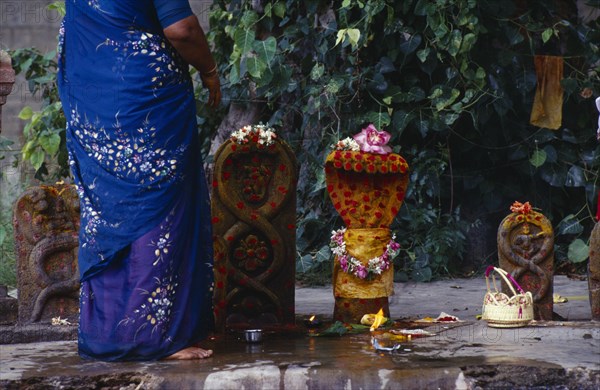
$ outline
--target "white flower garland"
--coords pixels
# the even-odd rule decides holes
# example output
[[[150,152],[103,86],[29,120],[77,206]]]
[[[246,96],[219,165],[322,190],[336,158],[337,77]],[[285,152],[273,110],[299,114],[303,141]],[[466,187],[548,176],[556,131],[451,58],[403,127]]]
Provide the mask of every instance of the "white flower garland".
[[[344,272],[352,274],[360,279],[367,279],[374,275],[381,275],[385,270],[389,269],[393,258],[399,253],[400,245],[395,240],[395,233],[387,244],[386,249],[382,255],[373,258],[368,261],[366,266],[358,259],[348,254],[346,248],[346,244],[344,240],[344,234],[347,228],[343,228],[332,232],[330,246],[332,251],[338,258],[341,267]]]
[[[346,151],[360,151],[360,147],[358,143],[352,138],[348,137],[344,139],[339,141],[334,145],[332,146],[335,150]]]
[[[253,141],[260,145],[265,146],[269,146],[273,144],[277,138],[277,136],[274,129],[265,125],[261,123],[257,125],[247,125],[235,131],[231,134],[230,139],[234,142],[241,145]]]

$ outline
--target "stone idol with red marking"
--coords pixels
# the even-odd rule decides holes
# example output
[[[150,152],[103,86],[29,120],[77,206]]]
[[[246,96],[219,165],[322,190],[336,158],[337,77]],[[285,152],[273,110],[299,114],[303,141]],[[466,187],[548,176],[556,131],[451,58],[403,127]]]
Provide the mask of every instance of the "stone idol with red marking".
[[[295,324],[295,247],[296,193],[297,171],[295,157],[287,144],[278,138],[274,130],[265,124],[246,126],[232,133],[230,138],[221,145],[216,154],[212,187],[212,219],[214,239],[214,270],[215,274],[214,297],[214,311],[217,330],[223,331],[227,328],[256,328],[283,327]]]
[[[403,202],[408,181],[408,165],[402,156],[395,154],[387,144],[391,134],[376,129],[373,125],[369,125],[358,134],[340,141],[334,146],[334,150],[326,157],[325,170],[328,193],[335,208],[342,218],[345,226],[332,233],[331,246],[334,256],[333,287],[335,299],[334,319],[357,324],[365,313],[376,313],[379,309],[383,309],[384,316],[389,317],[389,298],[393,293],[393,260],[400,248],[389,228]]]
[[[19,295],[18,304],[18,324],[22,325],[32,323],[50,323],[52,318],[59,317],[73,323],[78,322],[79,312],[79,275],[77,259],[79,222],[79,200],[75,187],[71,185],[59,184],[58,185],[33,187],[25,191],[14,205],[13,222],[14,227],[17,269],[17,283]]]
[[[510,209],[512,213],[505,217],[498,230],[497,238],[499,262],[500,267],[511,274],[524,290],[532,292],[534,299],[534,320],[553,320],[553,293],[554,237],[552,226],[549,220],[542,214],[534,210],[529,203],[514,202]],[[507,285],[502,287],[506,294],[511,293]]]

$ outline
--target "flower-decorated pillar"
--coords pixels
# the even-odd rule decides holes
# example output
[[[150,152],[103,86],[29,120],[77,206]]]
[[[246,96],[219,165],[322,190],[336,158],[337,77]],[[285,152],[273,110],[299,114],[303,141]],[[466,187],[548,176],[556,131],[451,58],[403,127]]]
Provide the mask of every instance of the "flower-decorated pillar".
[[[534,297],[534,319],[539,320],[552,320],[553,314],[553,291],[554,237],[551,222],[542,214],[533,210],[529,203],[515,202],[511,207],[512,212],[500,224],[497,237],[499,264],[501,268],[510,273],[525,291],[530,291]],[[504,292],[509,294],[510,292],[507,286],[503,286]]]
[[[389,227],[401,207],[408,182],[408,164],[400,155],[391,153],[391,148],[385,145],[390,137],[388,133],[376,130],[371,124],[353,139],[348,138],[338,143],[335,150],[327,156],[325,167],[328,192],[336,210],[341,216],[346,227],[333,233],[331,245],[335,255],[333,275],[333,287],[335,299],[334,319],[346,322],[358,322],[365,313],[375,313],[382,308],[385,316],[390,317],[388,297],[393,294],[393,260],[400,247],[394,240]]]
[[[245,127],[233,133],[230,139],[223,143],[216,153],[212,195],[212,214],[215,263],[214,309],[217,329],[222,331],[227,327],[265,327],[295,324],[295,245],[296,187],[297,178],[295,157],[287,144],[277,138],[273,130],[262,125]]]

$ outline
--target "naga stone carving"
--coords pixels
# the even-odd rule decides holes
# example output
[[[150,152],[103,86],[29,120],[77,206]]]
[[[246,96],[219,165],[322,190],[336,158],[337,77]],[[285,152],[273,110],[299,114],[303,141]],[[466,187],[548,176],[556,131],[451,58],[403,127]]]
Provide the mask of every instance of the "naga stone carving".
[[[512,213],[501,222],[497,236],[499,263],[500,267],[511,274],[524,290],[532,292],[534,299],[534,320],[553,320],[553,277],[554,255],[554,238],[553,231],[550,221],[542,214],[533,210],[529,203],[522,204],[516,201],[511,207]],[[511,294],[508,286],[502,286],[506,294]]]
[[[589,297],[591,308],[591,316],[593,321],[600,321],[600,222],[596,222],[591,234],[590,243],[590,249],[588,271]]]
[[[366,313],[376,313],[382,308],[384,316],[389,317],[389,296],[393,295],[393,260],[399,248],[390,230],[390,225],[397,214],[403,202],[408,181],[408,163],[398,154],[378,154],[360,151],[344,150],[335,150],[327,156],[325,166],[328,193],[335,208],[342,218],[346,227],[332,234],[332,251],[335,255],[333,274],[333,286],[335,301],[334,320],[357,323]]]
[[[28,189],[15,203],[13,219],[17,262],[17,283],[19,295],[18,304],[18,324],[48,322],[55,317],[67,319],[71,322],[78,322],[79,275],[77,259],[79,220],[79,201],[74,185],[56,185],[54,186],[40,186]]]
[[[15,80],[15,72],[12,67],[11,63],[12,63],[11,59],[7,52],[3,50],[0,50],[0,133],[2,129],[2,124],[1,120],[2,116],[2,107],[6,102],[7,96],[11,93]]]
[[[280,327],[295,324],[295,255],[296,186],[297,178],[295,157],[287,144],[277,138],[271,130],[263,126],[245,126],[246,132],[235,132],[230,139],[223,143],[215,155],[211,205],[214,240],[214,270],[215,274],[214,297],[214,306],[216,329],[254,327]]]

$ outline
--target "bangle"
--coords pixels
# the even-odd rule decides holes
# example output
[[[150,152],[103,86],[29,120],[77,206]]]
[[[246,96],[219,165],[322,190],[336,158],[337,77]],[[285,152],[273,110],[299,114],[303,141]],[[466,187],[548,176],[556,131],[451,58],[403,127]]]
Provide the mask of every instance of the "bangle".
[[[202,75],[207,76],[212,76],[212,75],[217,73],[217,66],[215,63],[215,65],[210,71],[206,72],[202,72]]]

